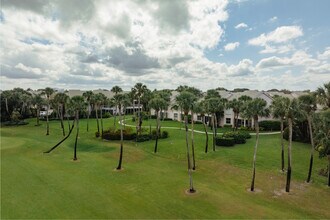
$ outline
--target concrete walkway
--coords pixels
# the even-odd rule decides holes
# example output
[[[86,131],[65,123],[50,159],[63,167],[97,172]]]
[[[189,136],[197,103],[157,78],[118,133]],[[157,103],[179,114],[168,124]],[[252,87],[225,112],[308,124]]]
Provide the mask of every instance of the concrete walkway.
[[[277,132],[269,132],[259,133],[259,135],[267,135],[280,134],[281,132],[279,131]],[[180,130],[184,130],[184,129],[177,127],[161,127],[163,130],[163,128],[167,129]],[[201,131],[197,130],[194,129],[195,134],[196,133],[200,133],[205,134],[205,131]],[[135,125],[131,125],[123,123],[123,126],[124,125],[130,127],[136,127]],[[213,135],[213,133],[212,132],[208,132],[208,135]],[[149,126],[140,126],[144,128],[149,128]],[[122,124],[122,121],[123,121],[125,120],[123,120],[121,121],[118,121],[119,124]],[[250,135],[256,135],[256,133],[250,133]],[[131,119],[133,118],[129,118],[127,119],[126,117],[125,121]],[[155,128],[155,126],[152,126],[152,128]],[[223,133],[217,133],[221,135]],[[187,129],[190,131],[191,131],[191,129]]]

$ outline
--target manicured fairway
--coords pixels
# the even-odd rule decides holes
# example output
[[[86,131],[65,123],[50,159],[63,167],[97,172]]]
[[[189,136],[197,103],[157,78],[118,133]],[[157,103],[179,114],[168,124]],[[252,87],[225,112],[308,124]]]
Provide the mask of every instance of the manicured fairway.
[[[209,153],[204,153],[205,135],[196,133],[195,138],[197,170],[193,174],[194,183],[197,193],[189,196],[185,192],[189,185],[184,136],[184,130],[168,130],[170,137],[159,141],[158,154],[153,153],[154,142],[135,143],[125,141],[124,150],[123,171],[115,171],[119,154],[119,142],[103,141],[95,137],[96,125],[95,120],[90,121],[90,131],[86,133],[86,120],[81,120],[80,134],[78,145],[78,161],[72,162],[75,130],[70,138],[49,155],[41,153],[50,148],[62,138],[59,121],[51,121],[49,137],[45,135],[45,121],[38,127],[34,126],[36,120],[29,120],[29,125],[17,127],[1,127],[1,219],[8,219],[43,219],[52,218],[61,219],[86,218],[90,219],[105,218],[280,218],[330,218],[330,190],[326,185],[326,178],[318,175],[317,170],[326,166],[327,161],[318,159],[316,154],[312,184],[304,183],[308,170],[310,144],[293,143],[293,174],[292,191],[288,194],[284,192],[285,175],[280,172],[280,146],[279,135],[261,135],[257,159],[256,188],[261,192],[253,193],[246,191],[250,186],[254,138],[248,140],[246,144],[228,148],[217,148],[216,152],[211,152],[211,139]],[[105,128],[113,125],[112,119],[104,119]]]

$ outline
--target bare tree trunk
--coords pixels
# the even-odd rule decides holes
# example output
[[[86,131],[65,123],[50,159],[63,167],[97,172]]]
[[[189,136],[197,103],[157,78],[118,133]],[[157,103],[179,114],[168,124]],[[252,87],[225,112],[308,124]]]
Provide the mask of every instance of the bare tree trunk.
[[[37,108],[37,126],[41,125],[40,124],[39,122],[40,110],[41,109]]]
[[[100,111],[101,109],[101,115],[100,113],[101,119],[101,138],[103,135],[103,131],[104,133],[103,128],[103,111],[101,106]]]
[[[328,187],[330,187],[330,155],[327,155],[328,159]]]
[[[205,153],[209,152],[208,151],[208,136],[207,127],[205,121],[205,114],[203,117],[203,123],[205,131],[206,138],[205,149]]]
[[[191,111],[191,116],[192,114],[191,121],[191,139],[192,153],[193,165],[192,169],[194,170],[196,169],[195,158],[194,142],[194,124],[193,111]]]
[[[49,101],[49,97],[48,100],[47,111],[46,115],[47,125],[46,124],[47,129],[46,127],[47,131],[46,135],[49,135],[49,121],[48,114],[50,106]]]
[[[122,164],[123,152],[123,126],[121,122],[120,124],[121,135],[120,148],[120,154],[119,161],[118,165],[116,169],[119,170],[123,169],[122,168]],[[121,108],[119,108],[119,115],[120,119],[118,120],[122,121],[121,110]]]
[[[156,111],[157,117],[156,133],[156,139],[155,144],[154,153],[157,153],[158,142],[159,134],[159,111]]]
[[[63,136],[65,136],[65,130],[63,120],[63,106],[61,103],[60,114],[61,125]]]
[[[117,111],[117,107],[116,105],[116,109],[114,113],[114,127],[116,131],[116,119]]]
[[[306,182],[309,183],[311,179],[312,170],[313,164],[314,146],[313,135],[312,127],[311,116],[308,115],[307,118],[308,124],[310,135],[311,147],[311,151],[310,160],[308,176]]]
[[[216,139],[215,141],[216,137],[215,124],[215,114],[213,114],[212,119],[212,123],[213,137],[213,151],[215,151],[215,143]]]
[[[141,134],[141,130],[142,120],[141,115],[140,100],[140,96],[138,99],[138,130],[139,134]]]
[[[289,128],[289,137],[288,154],[288,168],[287,173],[286,188],[286,192],[289,192],[290,190],[291,175],[292,171],[291,164],[291,154],[292,138],[292,119],[290,118],[288,118]]]
[[[96,107],[96,114],[97,128],[99,134],[100,132],[99,124],[98,113],[98,107]]]
[[[77,160],[78,159],[77,156],[77,145],[79,133],[79,111],[76,111],[76,117],[77,131],[75,141],[74,152],[74,156],[73,160]]]
[[[87,122],[87,133],[89,130],[89,121],[91,110],[91,106],[89,102],[88,105],[88,109]]]
[[[189,150],[188,132],[188,121],[186,113],[184,117],[185,122],[186,138],[187,157],[188,165],[188,171],[190,186],[189,192],[194,194],[195,190],[193,187],[193,183],[191,167],[190,157]]]
[[[218,120],[215,112],[214,116],[215,126],[215,137],[217,137],[217,132]]]
[[[251,191],[254,191],[255,180],[256,166],[256,162],[257,150],[259,139],[259,127],[258,120],[259,119],[255,118],[256,135],[256,141],[254,149],[253,166],[253,173],[251,185]]]
[[[284,161],[284,146],[283,133],[284,125],[282,117],[280,121],[281,123],[281,169],[283,173],[285,168]]]

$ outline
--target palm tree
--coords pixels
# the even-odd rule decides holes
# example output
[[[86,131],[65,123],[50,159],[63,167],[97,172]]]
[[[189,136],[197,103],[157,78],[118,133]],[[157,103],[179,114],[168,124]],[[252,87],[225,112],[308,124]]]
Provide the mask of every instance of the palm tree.
[[[288,166],[286,184],[286,192],[288,192],[290,191],[290,187],[292,170],[291,158],[292,138],[293,122],[295,118],[299,115],[300,108],[299,105],[298,100],[294,98],[295,99],[291,100],[290,104],[287,110],[286,111],[286,115],[285,117],[287,118],[289,127],[289,136],[288,155]]]
[[[200,114],[204,128],[205,133],[206,137],[205,148],[205,153],[209,152],[208,151],[208,135],[207,128],[205,120],[205,113],[207,112],[206,107],[206,100],[201,100],[203,101],[200,101],[194,106],[195,112]]]
[[[186,91],[182,91],[176,98],[176,101],[181,108],[182,108],[184,112],[184,116],[186,135],[186,145],[187,153],[188,169],[188,173],[190,181],[190,187],[189,191],[190,193],[194,193],[195,191],[193,184],[192,175],[190,157],[189,151],[188,132],[188,114],[192,107],[192,105],[191,105],[196,99],[196,97],[191,93]]]
[[[311,94],[307,94],[299,97],[298,100],[301,107],[302,112],[307,120],[308,124],[309,131],[311,144],[311,149],[310,162],[308,176],[306,182],[309,183],[311,178],[313,164],[314,146],[313,136],[312,121],[312,117],[316,109],[316,97]]]
[[[93,97],[93,95],[94,95],[92,91],[87,91],[82,94],[86,101],[87,101],[88,107],[87,122],[87,133],[89,130],[89,120],[91,112],[91,101]]]
[[[103,125],[103,111],[104,105],[105,105],[107,101],[107,97],[102,93],[100,93],[98,94],[99,98],[98,96],[99,101],[99,105],[98,105],[100,110],[100,114],[101,126],[101,133],[103,136],[103,130],[104,132]]]
[[[253,118],[254,120],[255,127],[256,131],[256,141],[254,149],[253,164],[253,172],[251,186],[250,190],[254,192],[255,178],[255,174],[256,170],[255,168],[256,164],[256,160],[257,150],[259,139],[259,125],[258,121],[259,117],[268,117],[269,115],[269,109],[265,106],[267,106],[267,102],[264,100],[260,98],[256,98],[247,103],[244,110],[244,115],[249,118]]]
[[[284,122],[286,114],[286,112],[290,104],[290,99],[286,97],[279,96],[275,96],[270,107],[274,118],[278,118],[280,119],[281,127],[281,169],[283,173],[284,171],[284,142],[283,138]]]
[[[101,93],[97,93],[99,94],[94,94],[92,97],[91,102],[93,105],[95,112],[96,119],[97,123],[97,131],[100,135],[100,128],[99,124],[98,111],[99,111],[102,100]]]
[[[40,125],[39,121],[40,115],[40,109],[43,104],[44,104],[44,99],[40,96],[42,95],[38,94],[34,96],[33,96],[32,100],[32,104],[36,107],[37,113],[36,111],[36,116],[37,124],[35,125],[39,126]]]
[[[58,104],[59,108],[59,112],[58,112],[60,117],[61,125],[63,136],[65,136],[65,132],[63,120],[64,114],[64,108],[68,100],[69,96],[64,93],[57,93],[54,98],[54,101]]]
[[[155,110],[157,118],[156,133],[156,138],[154,150],[154,153],[157,153],[158,141],[159,136],[160,122],[160,113],[159,115],[160,110],[164,108],[165,105],[166,107],[166,101],[162,98],[159,96],[157,95],[149,101],[149,106]]]
[[[230,109],[231,107],[234,113],[234,130],[237,130],[238,124],[238,118],[241,106],[242,106],[242,102],[240,100],[234,99],[230,101],[229,100],[228,106]]]
[[[43,95],[46,95],[47,101],[47,111],[46,115],[47,125],[47,130],[46,135],[49,135],[49,117],[48,117],[50,106],[50,99],[51,95],[55,92],[54,89],[50,88],[51,87],[46,87],[42,92]]]
[[[330,108],[330,82],[324,84],[324,89],[323,87],[319,87],[316,91],[315,93],[318,103],[322,105],[326,108]]]
[[[122,88],[118,86],[114,86],[111,90],[111,92],[115,93],[116,96],[117,94],[123,92]],[[116,112],[114,114],[114,126],[116,130],[116,120],[117,110],[118,110],[116,107]]]
[[[122,169],[123,147],[123,128],[122,115],[122,111],[123,103],[127,101],[125,101],[125,96],[122,94],[116,94],[113,98],[113,99],[116,104],[118,111],[120,119],[120,127],[121,133],[120,150],[119,162],[117,168],[115,169],[120,170]]]
[[[138,99],[138,119],[137,124],[139,135],[141,132],[142,121],[141,114],[141,98],[147,90],[147,86],[141,83],[136,83],[136,84],[132,89],[132,91]]]
[[[83,97],[81,96],[75,96],[70,99],[70,105],[75,111],[75,117],[77,133],[76,134],[74,150],[74,155],[73,159],[74,161],[77,160],[77,145],[79,133],[79,115],[80,111],[85,110],[86,106],[86,104]]]

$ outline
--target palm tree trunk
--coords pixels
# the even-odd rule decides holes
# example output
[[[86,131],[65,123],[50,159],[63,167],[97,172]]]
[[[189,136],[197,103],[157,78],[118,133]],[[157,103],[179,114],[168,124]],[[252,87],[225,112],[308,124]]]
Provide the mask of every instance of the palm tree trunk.
[[[313,164],[314,146],[313,135],[312,126],[311,117],[309,116],[307,116],[308,125],[310,134],[311,148],[310,162],[308,176],[306,182],[309,183],[311,179],[312,170]]]
[[[100,113],[101,119],[101,138],[103,135],[103,112],[102,108],[100,108],[101,112],[100,111],[101,115]]]
[[[99,124],[98,113],[98,109],[96,106],[96,114],[97,128],[99,134],[100,132]]]
[[[119,161],[118,165],[116,169],[119,170],[123,169],[122,168],[122,164],[123,152],[123,126],[121,122],[120,124],[121,135],[120,148],[120,154]],[[122,121],[121,113],[121,109],[119,107],[119,115],[120,119],[118,120]]]
[[[88,109],[87,122],[87,133],[89,130],[89,121],[91,110],[90,112],[91,106],[89,102],[88,104]]]
[[[73,160],[77,160],[77,145],[79,133],[79,111],[76,111],[76,117],[77,131],[75,141],[74,152],[74,156]]]
[[[139,134],[141,134],[141,130],[142,120],[141,115],[140,100],[140,96],[138,99],[138,130]]]
[[[116,112],[114,114],[114,127],[116,131],[116,121],[117,109],[117,105],[116,108]]]
[[[192,114],[191,121],[191,139],[192,153],[193,165],[192,169],[194,170],[196,169],[195,158],[194,143],[194,124],[193,115],[193,111],[191,111],[191,116]]]
[[[255,180],[256,166],[256,162],[257,150],[259,139],[259,127],[258,120],[256,117],[255,121],[256,133],[256,141],[254,149],[253,166],[253,173],[251,185],[251,191],[254,191]]]
[[[213,114],[212,119],[212,123],[213,137],[213,151],[215,151],[215,140],[216,142],[215,138],[216,139],[215,124],[215,114]]]
[[[281,123],[281,169],[283,173],[285,168],[283,167],[285,166],[284,163],[284,144],[283,135],[283,131],[284,125],[282,117],[280,121]]]
[[[47,129],[46,127],[47,131],[46,135],[49,135],[49,121],[48,114],[50,106],[49,102],[49,98],[48,100],[47,111],[46,116],[47,126],[46,124]]]
[[[203,117],[203,123],[205,131],[206,138],[205,149],[205,153],[209,152],[208,151],[208,136],[207,127],[205,121],[205,114]]]
[[[292,119],[290,118],[288,118],[289,128],[289,137],[288,154],[288,168],[287,173],[286,188],[286,192],[289,192],[290,190],[291,175],[292,171],[291,164],[291,154],[292,138]]]
[[[156,139],[155,144],[154,153],[157,153],[158,142],[159,134],[159,117],[160,119],[159,115],[159,111],[156,111],[157,117],[156,133]]]
[[[61,105],[60,114],[61,125],[63,136],[65,136],[65,130],[63,120],[63,105]]]
[[[193,184],[192,175],[191,166],[189,150],[188,133],[188,123],[187,114],[185,114],[184,119],[185,123],[186,137],[186,141],[187,155],[188,167],[188,171],[190,186],[189,192],[192,193],[196,192],[195,191],[194,187],[193,189]]]
[[[218,120],[215,112],[214,116],[215,120],[214,118],[215,124],[215,137],[217,137],[217,132]]]
[[[41,109],[37,108],[37,126],[41,125],[40,124],[39,121],[40,110]]]
[[[330,187],[330,154],[326,156],[328,157],[328,187]]]
[[[238,118],[239,114],[237,112],[236,114],[236,127],[235,131],[237,131],[238,127]]]

